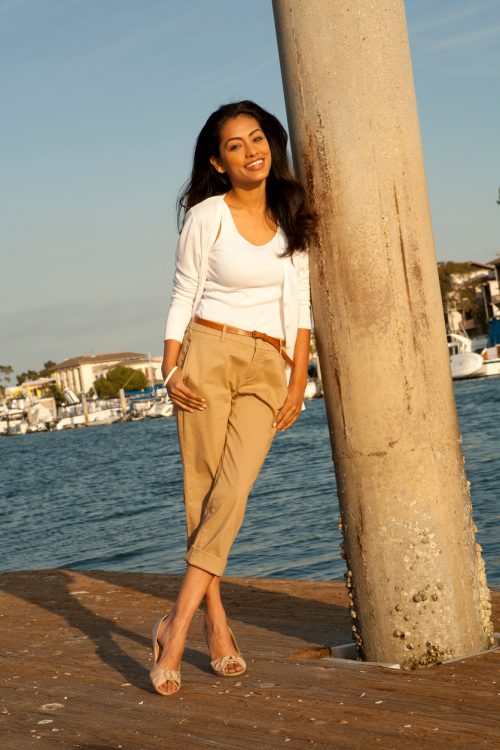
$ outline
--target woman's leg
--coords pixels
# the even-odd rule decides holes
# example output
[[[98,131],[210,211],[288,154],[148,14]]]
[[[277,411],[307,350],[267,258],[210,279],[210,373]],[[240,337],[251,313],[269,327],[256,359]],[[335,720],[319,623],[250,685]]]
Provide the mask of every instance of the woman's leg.
[[[207,409],[203,412],[190,413],[178,411],[177,418],[179,441],[184,467],[184,492],[188,549],[195,539],[202,519],[205,506],[210,496],[225,447],[227,423],[231,409],[232,395],[231,384],[235,376],[228,371],[232,360],[228,354],[224,340],[219,333],[194,326],[190,332],[191,340],[188,367],[185,367],[185,376],[189,378],[189,384],[207,399]],[[234,646],[228,627],[220,591],[220,576],[214,574],[205,596],[205,617],[211,660],[234,652]],[[243,372],[247,370],[252,352],[247,346],[243,351],[243,356],[235,360]],[[202,561],[198,560],[196,564],[201,568],[210,567],[211,560]],[[241,665],[228,664],[228,671],[242,671]]]
[[[158,664],[166,669],[171,668],[178,670],[180,665],[189,626],[196,611],[205,595],[205,619],[208,629],[212,660],[233,652],[234,648],[228,629],[226,617],[220,594],[220,577],[188,564],[186,572],[177,598],[168,618],[163,624],[158,635],[158,640],[162,647],[162,651]],[[168,681],[159,687],[168,693],[175,692],[177,688],[174,683]],[[227,665],[228,671],[237,672],[243,669],[240,664],[230,664]]]
[[[207,631],[208,643],[212,660],[220,658],[226,655],[234,653],[234,645],[228,629],[227,617],[222,603],[220,587],[221,580],[220,576],[214,576],[206,592],[204,603],[205,624]],[[226,668],[228,672],[239,672],[244,670],[240,664],[229,662]]]
[[[187,375],[191,383],[207,399],[208,407],[204,412],[178,415],[179,439],[184,464],[185,494],[188,538],[187,571],[173,610],[159,634],[163,649],[159,664],[164,667],[178,669],[184,648],[187,632],[195,611],[205,595],[205,615],[212,659],[233,653],[234,649],[220,595],[220,576],[225,566],[227,555],[243,518],[246,500],[274,436],[273,420],[286,395],[283,364],[280,356],[275,350],[258,352],[260,356],[254,357],[253,344],[249,351],[247,343],[232,349],[230,359],[221,351],[216,355],[212,340],[200,357],[193,340]],[[233,369],[245,373],[245,384],[238,380],[231,389],[238,397],[234,400],[226,387],[221,388],[220,383],[233,381]],[[209,360],[212,383],[207,382],[204,366]],[[174,692],[175,686],[167,682],[164,687],[165,692]],[[260,350],[262,344],[257,341],[254,345]],[[237,664],[233,671],[242,671]]]
[[[229,630],[220,592],[220,578],[229,550],[243,520],[247,498],[266,456],[275,434],[272,424],[278,408],[286,397],[286,384],[282,361],[278,353],[264,351],[252,367],[247,368],[247,380],[241,384],[234,398],[227,424],[224,451],[205,511],[185,559],[195,565],[210,565],[215,575],[205,595],[205,618],[211,657],[217,658],[234,652],[234,645]],[[242,667],[236,663],[230,666],[232,672],[242,671]]]
[[[280,404],[286,396],[286,387],[280,362],[277,358],[270,356],[267,361],[263,356],[248,369],[247,376],[234,397],[226,428],[226,441],[216,477],[204,508],[200,523],[184,559],[191,564],[208,570],[220,577],[225,568],[229,552],[243,520],[248,496],[264,462],[275,434],[275,429],[272,425]]]
[[[188,630],[193,617],[214,578],[213,574],[192,565],[188,565],[174,606],[158,634],[158,640],[162,647],[161,655],[158,664],[165,669],[172,668],[178,670],[184,649]],[[160,687],[166,693],[175,692],[177,688],[174,683],[168,681]]]

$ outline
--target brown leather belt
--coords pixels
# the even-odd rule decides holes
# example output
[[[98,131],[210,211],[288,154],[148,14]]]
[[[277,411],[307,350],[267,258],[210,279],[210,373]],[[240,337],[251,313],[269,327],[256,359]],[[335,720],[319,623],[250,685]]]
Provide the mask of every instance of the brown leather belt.
[[[224,330],[228,333],[250,336],[256,339],[261,339],[269,343],[276,348],[288,364],[293,367],[294,364],[292,359],[287,355],[285,348],[286,340],[273,337],[258,331],[251,331],[234,327],[209,320],[203,319],[197,316],[192,319],[197,323],[218,330]]]

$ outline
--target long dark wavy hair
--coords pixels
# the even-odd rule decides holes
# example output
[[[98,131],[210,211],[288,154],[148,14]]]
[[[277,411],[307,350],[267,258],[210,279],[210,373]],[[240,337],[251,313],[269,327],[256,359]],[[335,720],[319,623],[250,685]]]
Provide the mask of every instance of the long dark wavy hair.
[[[183,188],[177,202],[177,212],[179,229],[182,225],[186,211],[206,198],[228,192],[232,186],[227,174],[218,172],[210,162],[210,157],[220,158],[220,134],[222,126],[227,120],[243,115],[254,117],[258,122],[269,143],[271,152],[271,168],[266,183],[267,209],[283,231],[287,239],[287,248],[284,255],[291,255],[296,251],[307,250],[314,233],[317,218],[309,209],[304,188],[292,174],[286,150],[288,139],[287,133],[277,118],[252,101],[246,100],[223,105],[211,114],[200,132],[195,147],[192,171],[189,180]]]

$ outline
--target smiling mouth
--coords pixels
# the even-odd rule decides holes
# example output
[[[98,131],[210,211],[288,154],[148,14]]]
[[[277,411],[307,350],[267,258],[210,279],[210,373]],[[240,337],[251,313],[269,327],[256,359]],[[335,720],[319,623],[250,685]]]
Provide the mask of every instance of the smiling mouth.
[[[246,165],[246,169],[254,170],[259,169],[264,165],[264,159],[260,159],[254,160],[254,161]]]

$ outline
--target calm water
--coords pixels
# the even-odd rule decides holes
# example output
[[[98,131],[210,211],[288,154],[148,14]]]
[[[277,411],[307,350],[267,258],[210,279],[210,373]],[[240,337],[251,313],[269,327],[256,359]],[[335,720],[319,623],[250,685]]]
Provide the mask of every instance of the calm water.
[[[0,439],[2,490],[0,498],[0,571],[58,567],[166,572],[184,571],[184,524],[181,463],[178,452],[175,419],[171,418]],[[339,556],[338,505],[323,400],[308,402],[307,409],[291,431],[278,435],[249,501],[246,518],[231,553],[226,575],[328,579],[342,577],[345,565]],[[498,533],[500,461],[500,378],[460,382],[455,387],[468,477],[472,484],[474,513],[490,585],[500,583],[500,546]]]

